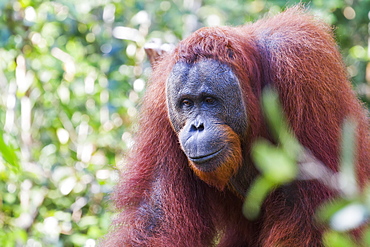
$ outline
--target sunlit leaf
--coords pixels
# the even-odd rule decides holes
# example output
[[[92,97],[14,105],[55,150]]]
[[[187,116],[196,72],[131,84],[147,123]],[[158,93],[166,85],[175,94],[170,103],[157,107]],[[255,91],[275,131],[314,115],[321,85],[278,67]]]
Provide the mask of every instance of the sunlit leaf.
[[[264,177],[274,183],[279,184],[286,183],[292,181],[296,177],[298,170],[296,163],[296,161],[291,159],[286,153],[283,149],[276,147],[264,140],[261,140],[253,144],[253,148],[251,154],[256,166],[260,169]]]
[[[15,148],[10,145],[5,143],[3,137],[3,133],[4,132],[0,131],[0,151],[1,155],[6,162],[10,165],[10,168],[16,171],[19,171],[20,168],[19,159],[17,156],[17,154]]]
[[[244,216],[251,220],[252,220],[256,219],[259,215],[261,208],[263,202],[269,193],[273,190],[276,185],[275,183],[263,177],[258,177],[251,186],[246,196],[246,199],[243,205],[243,212]]]
[[[323,238],[325,247],[357,247],[357,246],[349,236],[347,235],[332,231],[326,231],[328,232],[324,232]]]

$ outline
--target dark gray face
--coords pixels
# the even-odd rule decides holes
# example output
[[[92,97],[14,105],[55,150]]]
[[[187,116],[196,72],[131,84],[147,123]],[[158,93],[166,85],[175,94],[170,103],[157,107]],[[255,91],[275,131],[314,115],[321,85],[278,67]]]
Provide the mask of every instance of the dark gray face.
[[[229,132],[234,132],[240,139],[245,135],[247,124],[246,110],[241,95],[241,89],[237,78],[228,66],[215,60],[208,59],[192,64],[180,62],[175,65],[167,81],[167,100],[169,111],[169,117],[174,129],[178,134],[180,143],[182,148],[189,160],[195,164],[199,170],[206,171],[213,171],[221,166],[226,154],[225,152],[230,152],[227,139],[231,137]]]

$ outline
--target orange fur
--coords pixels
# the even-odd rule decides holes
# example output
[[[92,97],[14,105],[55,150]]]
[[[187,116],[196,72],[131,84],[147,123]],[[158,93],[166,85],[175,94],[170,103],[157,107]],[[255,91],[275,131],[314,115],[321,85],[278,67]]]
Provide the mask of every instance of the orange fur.
[[[217,27],[200,29],[179,44],[175,51],[164,56],[155,66],[143,104],[139,130],[129,163],[122,174],[113,198],[120,213],[113,223],[115,227],[105,240],[104,246],[190,246],[205,247],[217,245],[221,247],[234,246],[266,247],[277,246],[302,247],[323,246],[321,236],[326,227],[316,225],[313,215],[319,205],[334,198],[336,193],[317,181],[296,181],[271,193],[263,204],[260,218],[252,223],[243,217],[241,208],[243,201],[224,185],[228,177],[240,168],[235,176],[247,187],[258,173],[250,160],[249,153],[253,141],[260,136],[271,139],[263,119],[259,101],[263,86],[272,85],[277,89],[284,111],[292,130],[300,141],[319,160],[334,172],[338,170],[341,126],[345,117],[351,117],[358,122],[356,164],[358,179],[362,187],[368,182],[370,175],[370,149],[369,122],[364,109],[352,91],[341,56],[337,49],[330,27],[295,6],[282,14],[240,27]],[[181,61],[192,63],[205,58],[212,58],[228,65],[239,79],[247,113],[248,130],[238,144],[234,135],[227,130],[231,142],[242,149],[225,158],[230,165],[209,174],[199,173],[195,168],[191,169],[170,123],[166,106],[165,83],[175,63]],[[224,190],[220,191],[204,182],[201,178]]]
[[[242,164],[242,155],[241,144],[239,136],[227,125],[223,125],[223,132],[227,137],[225,142],[227,147],[227,153],[222,157],[224,161],[219,163],[222,163],[223,165],[219,167],[214,171],[208,172],[204,172],[199,170],[196,165],[189,161],[191,167],[197,176],[208,184],[214,186],[218,189],[222,191],[228,183],[230,179],[238,170]]]

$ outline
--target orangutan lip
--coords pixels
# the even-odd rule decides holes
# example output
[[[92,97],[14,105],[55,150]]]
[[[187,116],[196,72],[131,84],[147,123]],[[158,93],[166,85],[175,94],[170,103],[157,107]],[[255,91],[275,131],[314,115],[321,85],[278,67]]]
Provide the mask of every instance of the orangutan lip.
[[[210,154],[194,157],[189,157],[189,159],[195,163],[199,164],[200,163],[204,163],[209,160],[217,156],[223,149],[223,147],[217,151],[214,152]]]

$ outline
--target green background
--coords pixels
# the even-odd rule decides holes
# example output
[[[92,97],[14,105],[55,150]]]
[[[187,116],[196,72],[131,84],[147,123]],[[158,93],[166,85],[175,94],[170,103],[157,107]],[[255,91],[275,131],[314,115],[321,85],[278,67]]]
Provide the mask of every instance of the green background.
[[[200,27],[216,25],[239,25],[256,20],[269,13],[275,14],[300,1],[271,1],[179,0],[167,1],[145,0],[61,0],[57,1],[31,0],[12,1],[6,0],[0,2],[0,150],[2,157],[0,161],[0,246],[95,246],[97,240],[107,232],[113,212],[109,200],[109,195],[118,178],[117,170],[125,165],[125,156],[131,146],[139,106],[151,68],[143,49],[146,42],[158,37],[165,43],[174,44]],[[334,27],[335,34],[356,91],[366,103],[370,100],[369,30],[370,0],[313,0],[306,4],[310,11]]]

